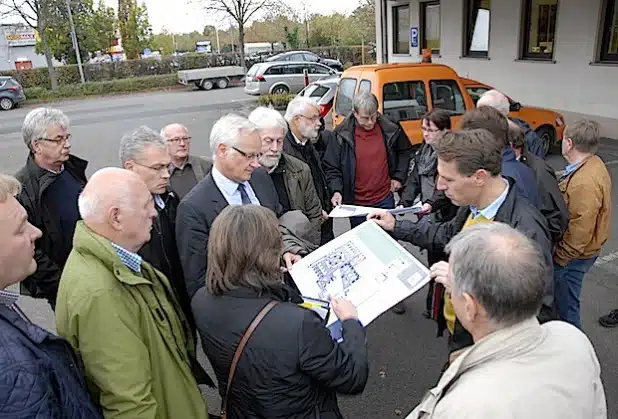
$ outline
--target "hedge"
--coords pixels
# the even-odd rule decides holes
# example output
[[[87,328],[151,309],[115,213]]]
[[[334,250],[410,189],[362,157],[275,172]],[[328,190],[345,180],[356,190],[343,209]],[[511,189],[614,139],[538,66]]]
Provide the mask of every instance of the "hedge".
[[[271,106],[276,109],[285,109],[290,101],[297,95],[294,94],[270,94],[266,95],[261,95],[258,100],[259,106]]]
[[[149,59],[131,60],[111,63],[89,64],[83,67],[86,80],[90,82],[99,82],[138,77],[175,74],[179,70],[185,70],[209,67],[240,65],[240,54],[228,54],[188,54],[181,56],[168,56],[157,59]],[[40,87],[51,88],[47,67],[34,69],[1,71],[0,75],[12,76],[21,83],[24,88]],[[358,47],[335,47],[313,48],[313,52],[325,58],[339,59],[345,67],[361,64],[362,48]],[[77,65],[63,65],[55,68],[60,86],[81,83]],[[374,62],[368,47],[365,47],[365,63]],[[247,60],[247,69],[255,63]]]
[[[159,76],[135,77],[124,79],[101,82],[90,82],[83,84],[64,85],[60,87],[58,93],[42,87],[35,87],[25,88],[24,92],[26,96],[27,102],[35,101],[33,102],[56,100],[66,98],[76,98],[97,95],[105,95],[117,93],[126,93],[157,89],[169,88],[179,86],[176,75],[165,75]]]

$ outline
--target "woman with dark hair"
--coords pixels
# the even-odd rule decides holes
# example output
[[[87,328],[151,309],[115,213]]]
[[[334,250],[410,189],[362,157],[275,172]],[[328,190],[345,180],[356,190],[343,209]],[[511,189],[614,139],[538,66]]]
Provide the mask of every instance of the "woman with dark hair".
[[[347,300],[331,300],[331,308],[342,323],[344,340],[338,343],[332,339],[323,319],[313,311],[301,307],[302,298],[283,283],[279,258],[282,240],[275,214],[263,207],[255,205],[227,206],[214,221],[209,238],[207,284],[198,291],[191,303],[204,350],[217,376],[219,390],[228,419],[287,418],[301,419],[318,418],[341,419],[336,393],[355,394],[363,392],[368,376],[368,363],[364,329],[357,319],[357,309]]]
[[[422,117],[421,126],[423,134],[423,143],[413,157],[414,164],[402,194],[400,204],[411,207],[418,196],[423,204],[421,215],[430,216],[432,221],[444,222],[454,218],[458,208],[447,198],[443,192],[436,189],[437,179],[437,157],[434,146],[442,133],[451,129],[450,113],[441,109],[434,109]],[[428,318],[439,319],[439,312],[442,290],[440,289],[434,292],[435,282],[431,280],[426,301],[426,310],[423,314]],[[443,260],[447,260],[443,252],[428,252],[428,262],[429,266]]]

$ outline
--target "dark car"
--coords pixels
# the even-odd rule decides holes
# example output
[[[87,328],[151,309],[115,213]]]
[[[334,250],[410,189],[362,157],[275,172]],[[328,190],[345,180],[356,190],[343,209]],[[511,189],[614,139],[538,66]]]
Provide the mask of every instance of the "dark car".
[[[323,58],[311,52],[307,51],[289,51],[291,52],[286,52],[275,55],[265,60],[266,62],[279,61],[298,61],[315,62],[323,64],[337,71],[343,71],[343,64],[338,60]]]
[[[0,109],[4,110],[8,110],[12,109],[17,106],[26,99],[23,88],[16,80],[11,77],[5,76],[0,76]]]

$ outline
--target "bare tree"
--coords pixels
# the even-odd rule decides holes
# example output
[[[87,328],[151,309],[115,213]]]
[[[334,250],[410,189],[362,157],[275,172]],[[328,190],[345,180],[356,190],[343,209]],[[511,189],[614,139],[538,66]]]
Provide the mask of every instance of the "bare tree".
[[[58,90],[58,78],[53,63],[51,50],[48,43],[47,34],[47,28],[52,27],[55,18],[55,14],[58,9],[57,4],[57,0],[4,0],[1,3],[3,9],[6,14],[19,16],[26,24],[37,31],[41,38],[41,46],[45,56],[47,63],[52,90]]]
[[[259,12],[267,12],[288,7],[279,0],[192,0],[195,2],[202,5],[206,11],[227,15],[233,19],[238,26],[239,34],[239,49],[242,68],[246,68],[244,48],[245,30],[245,25]]]

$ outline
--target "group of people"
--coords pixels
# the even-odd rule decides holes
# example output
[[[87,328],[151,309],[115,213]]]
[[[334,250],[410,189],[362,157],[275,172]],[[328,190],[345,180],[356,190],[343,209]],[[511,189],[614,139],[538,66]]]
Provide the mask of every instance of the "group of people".
[[[577,411],[580,418],[606,418],[606,408],[598,361],[588,338],[580,331],[579,302],[582,281],[608,237],[611,205],[611,179],[597,153],[599,125],[586,119],[567,126],[561,149],[570,165],[559,180],[543,160],[530,151],[518,122],[508,119],[508,101],[499,91],[489,91],[480,99],[478,108],[465,114],[458,130],[452,130],[450,114],[437,108],[422,118],[424,141],[415,154],[401,126],[379,114],[379,100],[371,93],[358,93],[352,111],[335,131],[325,130],[318,106],[307,97],[293,98],[284,114],[262,106],[245,116],[229,114],[216,121],[209,136],[212,159],[191,155],[189,129],[179,124],[168,125],[159,132],[142,125],[120,140],[118,167],[104,167],[86,179],[87,162],[71,154],[70,119],[57,108],[36,108],[23,120],[22,137],[29,151],[26,165],[14,176],[0,175],[0,234],[4,240],[0,253],[0,408],[1,417],[207,418],[209,414],[199,386],[219,387],[222,415],[228,418],[341,418],[336,394],[359,394],[369,379],[366,335],[352,302],[334,298],[330,307],[341,321],[343,340],[333,341],[321,317],[306,307],[288,272],[303,257],[334,238],[333,224],[327,213],[340,204],[357,204],[376,208],[368,217],[350,218],[351,227],[373,221],[398,239],[426,249],[432,278],[425,315],[437,320],[439,334],[448,329],[449,357],[440,380],[411,414],[410,418],[492,417],[563,417]],[[55,313],[58,338],[31,323],[17,304],[18,294],[6,289],[20,282],[22,293],[47,300]],[[414,204],[418,198],[423,206],[417,222],[395,218],[387,209]],[[198,336],[216,377],[208,375],[195,355]],[[406,307],[400,302],[392,311],[403,315]]]

